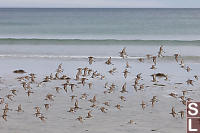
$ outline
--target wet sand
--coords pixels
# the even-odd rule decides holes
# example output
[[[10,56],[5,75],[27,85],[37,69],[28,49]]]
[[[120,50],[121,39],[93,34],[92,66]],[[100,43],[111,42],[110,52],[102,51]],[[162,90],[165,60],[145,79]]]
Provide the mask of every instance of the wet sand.
[[[7,113],[7,122],[1,116],[0,123],[0,132],[5,133],[33,133],[37,132],[60,133],[72,132],[105,133],[109,132],[124,133],[128,132],[145,133],[153,132],[164,133],[182,133],[186,131],[186,120],[185,115],[182,119],[179,111],[185,111],[185,106],[179,97],[183,95],[182,91],[187,91],[184,99],[191,98],[194,100],[198,100],[199,93],[199,81],[194,78],[194,75],[199,75],[199,70],[200,64],[193,61],[187,60],[184,62],[186,66],[190,66],[192,69],[189,73],[178,64],[174,58],[166,61],[165,57],[160,57],[157,62],[155,71],[149,68],[152,66],[152,58],[148,60],[145,58],[144,62],[140,62],[136,59],[112,59],[112,65],[106,65],[105,62],[108,59],[93,59],[96,61],[89,65],[88,63],[88,59],[73,59],[19,58],[5,58],[0,58],[1,63],[0,78],[0,97],[4,99],[4,103],[0,104],[0,113],[2,116],[5,103],[8,103],[10,109]],[[38,87],[38,83],[44,80],[45,76],[49,76],[52,72],[53,76],[54,76],[60,63],[62,63],[63,72],[59,74],[59,76],[66,75],[71,78],[70,83],[76,84],[73,92],[71,91],[69,85],[67,93],[65,91],[62,84],[66,83],[66,80],[57,79],[44,82]],[[83,68],[87,67],[93,71],[101,74],[93,78],[89,75],[85,76],[87,79],[85,85],[79,84],[75,79],[78,67]],[[25,90],[22,86],[22,81],[18,81],[16,78],[26,76],[31,73],[34,73],[36,77],[35,82],[30,84],[32,93],[28,97],[27,93],[28,89]],[[161,78],[157,77],[157,82],[152,82],[152,75],[157,73],[163,73],[169,76],[167,81],[164,77]],[[40,111],[46,119],[42,121],[34,115],[36,106],[41,107]],[[139,82],[137,90],[133,87],[137,74],[142,73]],[[76,99],[78,100],[78,106],[81,107],[74,112],[68,112],[70,107],[74,107]],[[123,72],[126,68],[126,61],[129,62],[130,68],[126,69],[131,73],[128,73],[127,78],[124,79]],[[12,99],[12,101],[5,97],[6,95],[11,94],[12,89],[18,90]],[[17,69],[23,69],[28,73],[20,74],[16,74],[12,72]],[[89,107],[93,104],[87,100],[94,98],[92,97],[96,96],[95,107]],[[108,90],[112,83],[116,85],[112,93],[108,93]],[[47,94],[51,94],[54,95],[53,100],[45,100]],[[15,111],[20,103],[24,112],[19,112]],[[189,85],[185,82],[189,79],[194,80],[194,85]],[[172,109],[174,106],[176,114],[174,118],[170,113]],[[115,67],[117,71],[111,75],[108,71]],[[125,82],[126,84],[126,88],[127,92],[120,92]],[[156,101],[152,107],[151,99],[156,95]],[[83,93],[87,93],[87,99],[80,99]],[[106,113],[101,112],[100,107],[106,107]],[[86,118],[87,114],[91,110],[92,118]],[[45,109],[44,104],[51,104],[48,110]],[[177,94],[176,99],[168,94],[173,93]],[[83,122],[76,120],[79,116],[83,117]],[[61,87],[59,93],[57,93],[55,87]],[[143,100],[145,104],[145,108],[143,110],[141,104]],[[88,86],[88,82],[93,84],[90,90]],[[70,96],[73,95],[77,96],[72,101]],[[115,107],[118,103],[121,107],[121,110]],[[125,101],[121,100],[120,96],[125,96]],[[107,101],[110,106],[102,104]],[[105,83],[108,83],[108,87],[105,89]],[[100,79],[102,74],[106,78]],[[144,88],[140,89],[140,85],[144,85]],[[133,119],[133,123],[128,122]],[[30,79],[24,82],[30,82]]]

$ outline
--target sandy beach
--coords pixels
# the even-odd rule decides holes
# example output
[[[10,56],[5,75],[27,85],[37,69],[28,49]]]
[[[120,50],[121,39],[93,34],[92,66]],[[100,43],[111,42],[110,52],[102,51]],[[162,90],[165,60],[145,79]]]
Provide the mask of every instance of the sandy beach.
[[[185,58],[178,55],[178,61],[177,63],[173,54],[171,57],[165,57],[167,46],[164,49],[163,57],[157,57],[155,69],[150,69],[153,64],[152,60],[152,56],[157,56],[159,46],[155,52],[149,59],[144,55],[144,61],[140,62],[139,58],[123,58],[119,56],[119,50],[114,53],[119,57],[111,59],[112,64],[108,65],[105,63],[109,57],[103,59],[94,57],[94,62],[90,65],[87,58],[77,58],[73,59],[65,58],[56,58],[50,59],[46,58],[10,57],[1,57],[1,70],[0,97],[5,100],[0,105],[2,116],[7,102],[9,109],[7,113],[6,120],[0,118],[0,128],[3,133],[47,132],[52,133],[56,132],[60,133],[69,132],[89,132],[93,133],[114,132],[128,132],[147,133],[151,132],[168,133],[183,133],[186,129],[186,120],[185,115],[181,117],[180,111],[185,111],[186,106],[182,103],[191,97],[194,100],[198,100],[198,89],[199,81],[193,77],[198,74],[199,63],[189,59],[184,62],[185,66],[181,69],[180,61]],[[80,79],[76,81],[77,68],[86,68],[91,69],[91,73],[84,76],[84,70],[81,70]],[[156,77],[156,81],[152,81],[152,74],[163,73],[169,78],[163,77]],[[37,117],[34,115],[36,111],[33,107],[40,107],[40,115]],[[133,86],[137,77],[141,72],[141,76],[138,80],[137,89]],[[76,99],[78,102],[78,108],[71,112],[67,112],[75,106]],[[14,73],[12,72],[19,69],[26,71],[24,74]],[[31,82],[30,72],[35,74],[34,82]],[[187,84],[188,79],[194,80],[193,85]],[[76,85],[72,91],[69,87],[72,83]],[[53,94],[52,100],[47,98],[47,94]],[[171,113],[173,106],[176,113],[174,117]],[[67,82],[67,92],[62,86]],[[30,85],[28,88],[22,85],[23,82]],[[123,92],[122,86],[126,83],[126,90]],[[21,103],[22,111],[16,111]],[[81,82],[81,78],[86,78],[84,85]],[[126,79],[124,76],[124,70],[128,71]],[[107,71],[117,68],[112,74]],[[95,96],[96,96],[96,101],[88,101]],[[186,70],[187,66],[191,67],[191,72]],[[49,108],[46,110],[44,104],[49,104]],[[91,110],[91,118],[86,117]],[[110,89],[113,83],[115,86],[111,92]],[[26,95],[29,89],[31,91],[30,96]],[[58,79],[54,77],[56,73],[59,73]],[[12,95],[10,99],[6,97],[9,93]],[[102,112],[101,107],[104,107],[106,113]],[[16,95],[10,91],[16,89]],[[155,95],[155,101],[152,106],[152,100]],[[44,116],[44,122],[39,117],[39,116]],[[63,75],[67,75],[64,79],[60,79]],[[68,83],[66,79],[67,77],[71,78]],[[61,87],[57,92],[56,87]],[[120,104],[120,109],[115,106]],[[81,115],[81,120],[76,119]],[[125,67],[128,61],[129,67]],[[52,72],[53,78],[49,78]],[[90,89],[88,83],[92,83]],[[174,93],[174,97],[168,94]],[[72,101],[71,96],[75,96]],[[108,105],[103,104],[108,101]],[[60,68],[63,71],[58,72]],[[93,73],[97,74],[92,77]],[[95,107],[91,107],[94,103]],[[48,80],[45,80],[46,75]],[[183,90],[186,93],[183,95]],[[145,104],[144,107],[140,104]],[[120,96],[124,97],[122,100]],[[57,66],[61,64],[59,68]],[[21,82],[19,79],[21,76]]]

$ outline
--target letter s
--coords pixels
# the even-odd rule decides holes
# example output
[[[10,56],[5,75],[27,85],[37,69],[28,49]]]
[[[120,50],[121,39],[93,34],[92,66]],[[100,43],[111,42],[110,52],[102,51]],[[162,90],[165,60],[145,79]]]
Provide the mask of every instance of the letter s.
[[[190,110],[193,110],[194,112],[193,114],[191,111],[188,111],[189,115],[194,116],[198,114],[198,110],[197,107],[199,106],[196,103],[191,103],[188,106]],[[195,107],[192,107],[192,105],[195,106]],[[196,107],[196,108],[195,108]]]

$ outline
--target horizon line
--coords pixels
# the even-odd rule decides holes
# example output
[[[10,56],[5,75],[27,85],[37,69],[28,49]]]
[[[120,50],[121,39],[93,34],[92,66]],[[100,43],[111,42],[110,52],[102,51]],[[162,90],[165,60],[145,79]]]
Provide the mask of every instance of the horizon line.
[[[200,9],[200,7],[0,7],[0,9],[19,9],[17,8],[21,9],[19,8],[24,9]]]

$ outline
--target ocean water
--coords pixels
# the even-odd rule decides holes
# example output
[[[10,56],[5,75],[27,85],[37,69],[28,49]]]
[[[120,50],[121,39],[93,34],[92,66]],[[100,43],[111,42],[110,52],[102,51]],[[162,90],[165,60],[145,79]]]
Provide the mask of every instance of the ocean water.
[[[65,57],[78,56],[78,57],[91,55],[100,57],[107,56],[118,56],[118,51],[124,47],[127,47],[130,56],[136,57],[143,56],[147,53],[153,54],[158,49],[160,45],[164,45],[168,52],[165,53],[169,56],[172,56],[174,52],[182,54],[185,56],[199,56],[200,32],[200,9],[41,9],[13,9],[5,8],[0,10],[0,57],[27,57],[26,54],[30,57]]]

